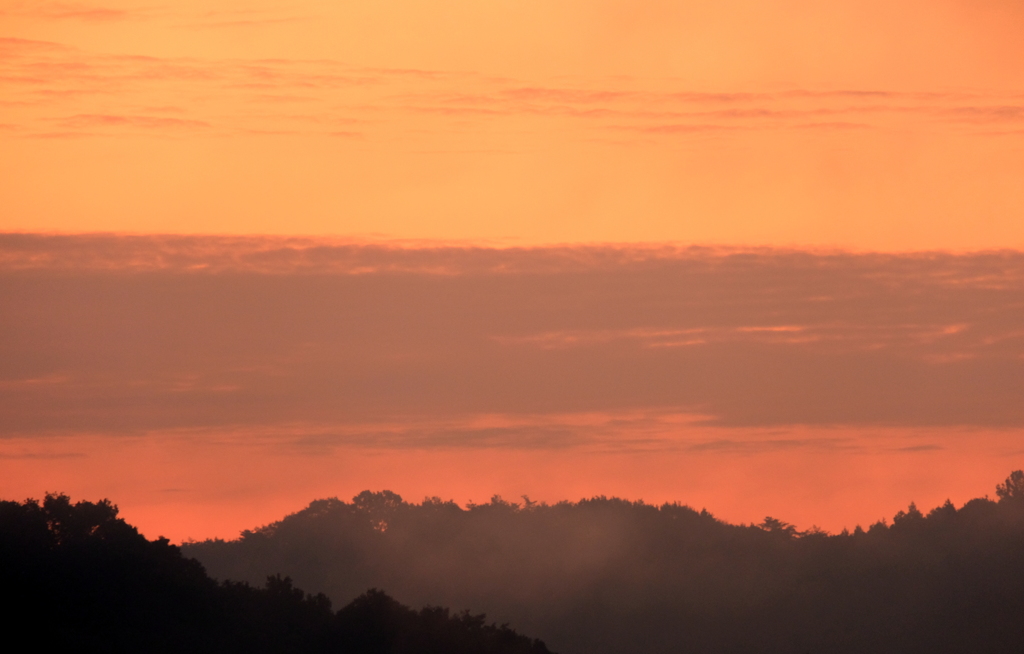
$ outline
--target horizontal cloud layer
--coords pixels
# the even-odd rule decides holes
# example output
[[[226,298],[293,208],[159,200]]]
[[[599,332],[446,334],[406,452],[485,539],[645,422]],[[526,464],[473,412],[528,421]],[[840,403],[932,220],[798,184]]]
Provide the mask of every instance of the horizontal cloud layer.
[[[893,255],[687,248],[583,247],[518,249],[367,245],[307,239],[180,237],[50,236],[8,234],[0,237],[0,408],[6,435],[61,432],[140,433],[152,430],[300,426],[313,436],[387,447],[416,446],[559,447],[697,426],[845,425],[1024,426],[1024,253]],[[730,442],[705,440],[691,447],[731,447]]]

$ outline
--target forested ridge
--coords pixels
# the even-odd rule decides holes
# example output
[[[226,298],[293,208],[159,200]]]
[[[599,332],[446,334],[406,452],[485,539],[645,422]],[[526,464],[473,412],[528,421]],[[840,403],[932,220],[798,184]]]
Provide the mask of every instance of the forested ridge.
[[[773,517],[751,525],[732,525],[680,504],[655,505],[601,497],[552,505],[501,500],[464,507],[435,498],[412,504],[389,492],[363,492],[351,502],[322,499],[276,523],[243,533],[238,540],[188,543],[179,548],[164,539],[147,540],[121,518],[110,501],[72,503],[65,495],[49,495],[42,501],[0,502],[0,584],[9,603],[3,618],[8,625],[39,625],[52,647],[87,652],[331,652],[357,654],[544,654],[548,648],[570,653],[655,652],[735,653],[888,652],[1024,652],[1024,472],[1016,471],[996,487],[996,497],[974,499],[957,508],[950,502],[923,513],[912,504],[891,520],[837,534],[799,529]],[[437,606],[467,607],[544,640],[534,640],[471,612],[455,613]],[[356,599],[335,612],[330,600]]]
[[[182,556],[180,549],[164,539],[149,541],[117,515],[117,507],[108,501],[72,503],[66,495],[49,495],[42,501],[0,501],[0,585],[5,599],[2,620],[9,635],[24,632],[23,647],[65,652],[267,654],[300,653],[369,654],[548,654],[545,644],[518,634],[510,628],[487,623],[484,616],[429,606],[417,611],[402,605],[380,590],[370,589],[336,612],[325,595],[304,593],[287,577],[265,575],[262,588],[231,580],[219,583],[208,576],[199,561]]]
[[[319,500],[280,521],[242,534],[237,540],[188,543],[182,547],[221,579],[258,580],[275,571],[292,576],[303,587],[335,597],[347,597],[368,587],[384,588],[401,602],[470,607],[542,639],[553,649],[571,654],[633,652],[711,653],[1024,652],[1024,473],[1017,471],[996,487],[996,499],[978,498],[957,507],[950,502],[922,513],[913,503],[890,520],[836,534],[799,529],[773,517],[754,525],[729,525],[708,513],[677,504],[654,505],[602,497],[549,505],[492,498],[489,503],[465,507],[435,498],[412,504],[391,492],[363,492],[348,503],[335,498]]]

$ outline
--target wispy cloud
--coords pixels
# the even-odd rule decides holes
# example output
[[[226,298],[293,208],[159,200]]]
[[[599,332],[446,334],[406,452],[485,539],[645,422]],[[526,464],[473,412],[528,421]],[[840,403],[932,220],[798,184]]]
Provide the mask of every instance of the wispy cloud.
[[[74,20],[92,22],[120,21],[146,14],[146,9],[129,9],[82,3],[33,1],[34,2],[11,2],[0,8],[0,17],[15,17],[49,21]]]
[[[219,29],[242,28],[271,26],[283,24],[308,21],[313,19],[306,17],[297,16],[289,17],[259,17],[255,16],[231,18],[216,14],[211,14],[198,21],[181,23],[176,27],[191,29]]]
[[[149,129],[192,129],[210,127],[209,123],[202,121],[147,115],[78,114],[57,120],[62,126],[75,129],[82,128],[115,127],[137,127]]]
[[[988,131],[1024,124],[1024,110],[1017,96],[972,93],[786,89],[770,92],[680,90],[663,81],[648,89],[614,85],[614,80],[578,78],[547,85],[465,71],[350,66],[330,59],[244,59],[174,58],[89,51],[49,42],[9,38],[0,39],[0,88],[4,88],[5,120],[27,135],[61,133],[44,124],[58,116],[133,115],[143,105],[174,104],[189,114],[180,118],[213,126],[213,134],[337,134],[330,124],[339,120],[363,122],[357,135],[387,137],[399,130],[411,136],[460,129],[453,121],[477,121],[479,128],[500,129],[507,121],[518,121],[516,129],[550,130],[570,120],[575,134],[585,138],[602,138],[631,133],[642,139],[676,139],[699,135],[791,130],[927,129],[929,125]],[[300,20],[295,17],[211,13],[204,18],[208,27]],[[155,131],[176,125],[152,123],[144,128]],[[125,121],[123,127],[137,130],[139,122]],[[291,106],[292,112],[273,108]],[[116,128],[101,133],[117,135]]]

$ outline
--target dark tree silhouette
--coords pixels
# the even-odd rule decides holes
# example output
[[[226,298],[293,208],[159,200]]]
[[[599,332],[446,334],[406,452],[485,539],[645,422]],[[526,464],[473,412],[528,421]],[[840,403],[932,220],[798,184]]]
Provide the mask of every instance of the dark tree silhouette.
[[[239,540],[188,544],[186,551],[202,560],[217,577],[258,580],[271,571],[287,572],[303,586],[336,597],[349,597],[367,587],[385,588],[405,603],[468,606],[541,637],[558,651],[583,654],[650,653],[895,653],[1024,652],[1024,500],[1024,473],[1016,471],[997,487],[998,502],[981,497],[956,508],[950,501],[925,513],[912,503],[887,521],[833,535],[816,528],[803,530],[771,516],[758,525],[729,525],[707,513],[676,504],[657,506],[604,497],[552,505],[508,502],[496,496],[489,503],[463,508],[436,498],[409,504],[393,493],[360,493],[352,503],[322,499],[270,526],[243,533]],[[360,600],[370,607],[388,604],[372,594]],[[379,609],[392,621],[395,613]]]
[[[7,601],[3,620],[12,628],[23,624],[30,643],[45,642],[47,650],[84,652],[265,653],[406,654],[411,652],[466,654],[548,654],[544,644],[486,622],[483,615],[451,615],[447,609],[431,608],[415,612],[379,591],[371,591],[336,613],[325,594],[310,595],[295,587],[289,577],[269,576],[261,589],[244,582],[214,582],[197,561],[182,556],[180,550],[165,539],[149,541],[119,517],[117,507],[108,501],[72,503],[66,495],[49,495],[42,501],[0,502],[0,583]]]
[[[1017,501],[1024,500],[1024,471],[1018,470],[1011,473],[1004,483],[996,485],[996,493],[1001,501]]]

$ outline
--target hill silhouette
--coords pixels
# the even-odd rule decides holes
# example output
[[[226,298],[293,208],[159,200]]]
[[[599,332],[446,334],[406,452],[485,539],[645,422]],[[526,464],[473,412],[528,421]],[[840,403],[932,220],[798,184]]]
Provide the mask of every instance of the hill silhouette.
[[[859,653],[1024,652],[1024,473],[1017,471],[996,488],[997,499],[977,498],[958,508],[949,502],[925,513],[912,504],[889,521],[837,534],[797,528],[771,516],[758,525],[732,525],[678,503],[659,506],[604,497],[548,505],[531,502],[512,503],[495,496],[489,503],[464,507],[434,498],[411,504],[392,492],[362,492],[349,503],[335,498],[313,501],[306,509],[230,541],[214,540],[183,545],[184,552],[201,560],[215,577],[253,581],[275,571],[288,574],[304,587],[335,597],[348,597],[367,587],[383,588],[405,603],[469,606],[540,637],[554,648],[570,654],[655,653]]]
[[[7,599],[3,618],[11,637],[20,626],[33,644],[45,644],[50,651],[180,653],[217,653],[452,654],[548,654],[545,644],[519,635],[510,628],[486,623],[484,615],[453,614],[446,608],[429,607],[416,612],[375,589],[365,592],[339,611],[332,611],[330,600],[323,594],[310,595],[294,587],[290,578],[272,574],[260,589],[243,582],[218,583],[208,576],[199,562],[185,557],[165,539],[149,541],[117,515],[117,507],[108,501],[72,503],[66,495],[49,495],[42,501],[0,502],[0,585]]]

